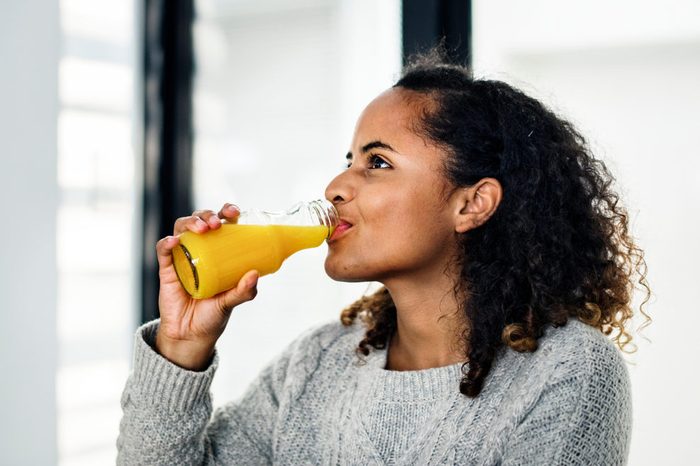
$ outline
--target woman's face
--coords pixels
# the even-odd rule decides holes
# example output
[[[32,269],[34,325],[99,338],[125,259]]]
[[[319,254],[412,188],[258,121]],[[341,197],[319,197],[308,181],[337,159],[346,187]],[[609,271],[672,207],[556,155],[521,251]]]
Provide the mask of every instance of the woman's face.
[[[341,217],[348,225],[341,223],[328,242],[329,249],[325,264],[326,272],[331,278],[342,281],[378,281],[384,283],[389,280],[402,277],[427,278],[446,269],[447,261],[454,255],[455,235],[454,215],[447,199],[450,187],[443,174],[444,152],[413,132],[411,128],[418,118],[420,106],[408,103],[405,97],[410,91],[394,88],[383,93],[368,105],[357,122],[348,158],[348,168],[329,183],[325,194],[327,199],[335,204]]]

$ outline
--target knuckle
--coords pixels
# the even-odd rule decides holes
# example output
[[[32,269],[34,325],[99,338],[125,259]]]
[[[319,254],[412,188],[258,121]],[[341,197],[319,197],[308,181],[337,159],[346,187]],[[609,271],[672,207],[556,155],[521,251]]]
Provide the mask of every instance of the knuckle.
[[[193,213],[193,217],[205,218],[213,214],[213,211],[209,210],[207,210],[201,209],[203,210],[198,210]]]

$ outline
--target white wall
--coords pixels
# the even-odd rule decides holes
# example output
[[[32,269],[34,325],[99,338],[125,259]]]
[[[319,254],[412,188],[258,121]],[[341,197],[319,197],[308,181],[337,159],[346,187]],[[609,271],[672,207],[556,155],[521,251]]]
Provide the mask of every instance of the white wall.
[[[649,269],[648,278],[654,295],[647,308],[654,322],[634,338],[639,350],[627,358],[633,386],[633,430],[629,465],[690,464],[700,456],[697,421],[700,417],[700,376],[696,368],[697,340],[694,336],[700,322],[700,288],[698,282],[700,211],[700,145],[700,1],[680,0],[662,2],[593,0],[585,2],[481,0],[474,2],[474,57],[476,74],[505,80],[540,98],[577,124],[592,144],[595,154],[604,159],[617,179],[617,186],[630,213],[631,233],[645,252]]]
[[[3,226],[0,230],[1,255],[0,280],[0,401],[0,463],[15,465],[49,465],[57,463],[55,381],[57,344],[55,328],[56,314],[56,207],[57,203],[56,162],[57,65],[59,49],[58,4],[49,0],[25,0],[0,2],[0,64],[0,152],[2,159],[0,179]]]
[[[142,149],[139,136],[142,116],[141,95],[137,90],[141,83],[140,58],[141,0],[115,1],[59,0],[61,48],[59,65],[57,174],[60,202],[58,208],[56,237],[58,278],[56,324],[59,353],[56,378],[58,462],[60,466],[114,464],[121,412],[120,398],[128,373],[138,306],[139,250],[142,235],[139,229]]]

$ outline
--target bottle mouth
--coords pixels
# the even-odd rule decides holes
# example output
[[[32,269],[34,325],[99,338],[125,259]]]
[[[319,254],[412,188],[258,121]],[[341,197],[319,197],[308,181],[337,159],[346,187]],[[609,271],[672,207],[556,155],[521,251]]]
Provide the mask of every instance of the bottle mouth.
[[[332,203],[326,200],[318,200],[310,202],[310,205],[319,219],[321,224],[327,227],[328,231],[326,239],[330,238],[334,230],[339,223],[339,215],[336,209]]]
[[[174,254],[176,272],[181,283],[190,294],[193,295],[198,292],[200,283],[198,271],[189,251],[184,245],[180,244],[179,247],[184,257]],[[191,272],[191,276],[188,272]]]

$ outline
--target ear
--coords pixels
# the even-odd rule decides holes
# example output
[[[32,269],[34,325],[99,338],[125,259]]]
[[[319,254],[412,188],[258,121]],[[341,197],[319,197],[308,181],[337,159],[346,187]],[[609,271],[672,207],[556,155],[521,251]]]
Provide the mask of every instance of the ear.
[[[457,190],[453,195],[455,223],[455,231],[459,233],[463,233],[482,225],[493,215],[501,201],[503,194],[503,190],[499,181],[494,178],[483,178],[470,187]]]

